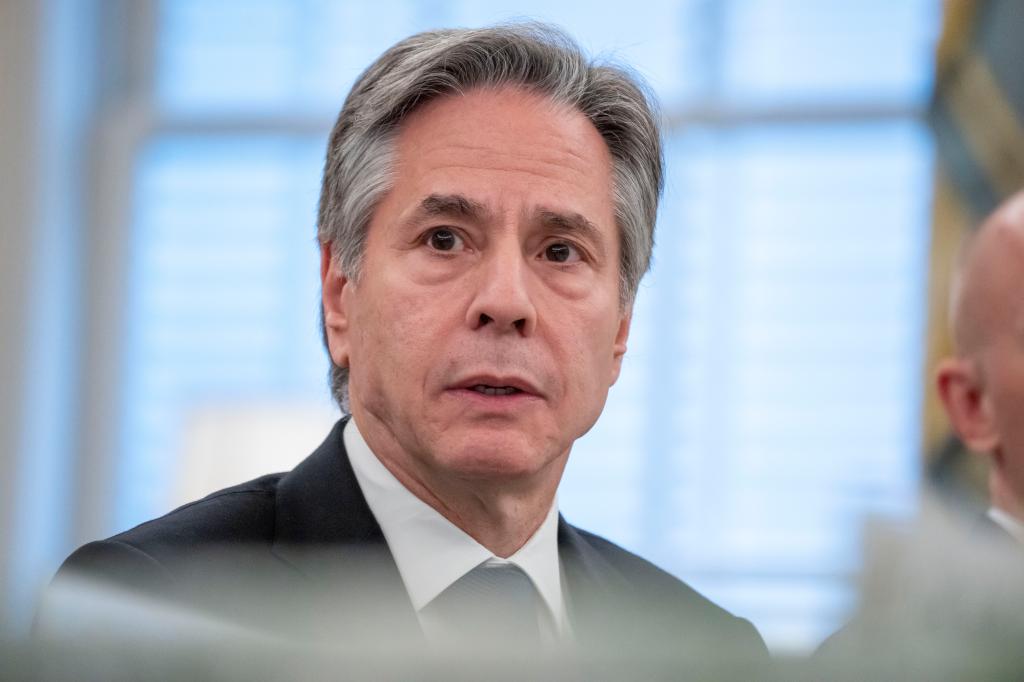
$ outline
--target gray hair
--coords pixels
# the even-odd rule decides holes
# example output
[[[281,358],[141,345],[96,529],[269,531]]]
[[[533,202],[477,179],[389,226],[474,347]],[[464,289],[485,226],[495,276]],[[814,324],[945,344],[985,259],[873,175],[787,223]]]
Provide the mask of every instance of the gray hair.
[[[662,147],[654,100],[643,81],[626,67],[589,60],[574,41],[559,29],[538,23],[522,23],[479,29],[455,29],[424,32],[408,38],[391,47],[357,79],[340,113],[328,143],[318,214],[318,238],[321,244],[330,244],[331,256],[351,280],[358,282],[369,224],[374,210],[391,185],[395,138],[405,117],[430,100],[479,88],[520,87],[582,112],[593,124],[608,146],[612,162],[615,213],[620,239],[620,299],[623,309],[631,306],[641,279],[649,268],[658,203],[663,186]],[[343,411],[348,412],[348,369],[332,363],[330,377],[332,394]],[[321,308],[321,331],[327,344]]]

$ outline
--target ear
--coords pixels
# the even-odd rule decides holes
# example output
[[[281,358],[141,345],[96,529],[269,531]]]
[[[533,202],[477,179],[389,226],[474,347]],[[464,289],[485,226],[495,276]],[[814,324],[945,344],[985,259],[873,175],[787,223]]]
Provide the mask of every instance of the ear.
[[[992,453],[999,444],[999,437],[990,401],[976,363],[964,358],[948,358],[941,361],[937,369],[936,380],[938,392],[953,427],[961,439],[970,450],[981,453]]]
[[[349,343],[348,328],[349,314],[346,301],[351,285],[350,281],[341,270],[337,259],[332,257],[331,242],[321,243],[321,276],[322,306],[326,340],[329,353],[334,364],[344,368],[349,366]]]
[[[627,343],[630,330],[632,311],[632,307],[620,318],[613,345],[613,363],[611,376],[609,385],[613,385],[617,380],[620,374],[622,361],[627,349]]]

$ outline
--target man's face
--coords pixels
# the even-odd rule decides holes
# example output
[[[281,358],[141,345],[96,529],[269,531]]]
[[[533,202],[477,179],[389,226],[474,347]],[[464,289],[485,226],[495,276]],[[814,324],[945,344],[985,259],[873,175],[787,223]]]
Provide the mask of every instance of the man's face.
[[[619,301],[619,240],[614,218],[611,158],[599,133],[582,114],[518,89],[475,91],[432,101],[406,119],[397,139],[393,188],[377,207],[370,224],[361,277],[357,282],[343,279],[334,302],[325,283],[325,311],[332,359],[350,367],[350,401],[353,415],[378,455],[415,477],[454,476],[458,479],[524,477],[561,471],[573,441],[590,429],[602,410],[609,387],[618,376],[630,322]]]

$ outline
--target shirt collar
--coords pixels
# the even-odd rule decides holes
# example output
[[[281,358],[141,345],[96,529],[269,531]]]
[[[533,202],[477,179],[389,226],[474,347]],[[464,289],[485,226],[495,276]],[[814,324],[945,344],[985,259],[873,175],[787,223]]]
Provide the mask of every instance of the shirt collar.
[[[531,578],[559,630],[565,627],[565,609],[562,590],[557,543],[558,512],[556,499],[541,525],[522,547],[506,560],[499,558],[403,486],[372,452],[352,417],[346,425],[343,436],[346,450],[357,480],[369,506],[383,532],[414,607],[418,612],[455,581],[480,564],[488,561],[515,564]]]
[[[1005,511],[996,507],[990,507],[987,513],[990,519],[1001,527],[1015,539],[1019,543],[1024,544],[1024,524],[1019,520]]]

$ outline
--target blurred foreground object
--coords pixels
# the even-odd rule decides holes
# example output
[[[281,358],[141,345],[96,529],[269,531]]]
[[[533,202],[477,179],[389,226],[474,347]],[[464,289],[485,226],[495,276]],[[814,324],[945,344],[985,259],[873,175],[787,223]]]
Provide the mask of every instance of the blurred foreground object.
[[[273,630],[240,624],[237,613],[212,615],[209,609],[174,603],[96,580],[65,579],[49,591],[31,648],[22,648],[0,665],[0,679],[87,680],[178,680],[327,679],[420,680],[532,679],[611,680],[634,679],[730,680],[765,679],[769,672],[763,657],[742,655],[708,637],[680,637],[677,629],[655,626],[661,606],[621,600],[612,595],[586,597],[592,620],[576,621],[584,637],[540,650],[513,638],[494,641],[450,642],[443,646],[422,638],[408,609],[394,601],[394,585],[373,578],[375,559],[369,554],[358,561],[348,556],[344,564],[361,564],[359,590],[322,584],[296,600],[294,588],[287,595],[258,571],[222,576],[218,581],[241,611],[260,611],[262,619],[275,625]],[[236,565],[242,556],[232,552],[220,556],[224,566]],[[309,559],[326,566],[337,558],[326,555]],[[226,606],[228,597],[209,593],[215,602]]]
[[[300,675],[305,679],[603,679],[806,680],[949,680],[1019,681],[1024,675],[1024,549],[984,523],[966,524],[931,500],[914,526],[873,526],[867,536],[868,563],[861,582],[861,600],[853,624],[828,641],[816,659],[781,661],[777,670],[766,667],[764,660],[740,656],[706,638],[679,637],[677,631],[650,626],[660,606],[650,602],[644,610],[608,595],[595,595],[593,618],[582,626],[592,637],[527,654],[513,641],[469,648],[430,646],[409,627],[409,612],[384,608],[395,593],[361,569],[362,587],[347,594],[324,583],[301,603],[272,588],[258,570],[221,576],[221,584],[278,626],[276,633],[244,626],[238,621],[91,581],[68,581],[51,591],[34,650],[18,650],[0,668],[12,678],[15,664],[46,679],[281,679]],[[358,610],[361,623],[346,625],[339,615]],[[330,555],[315,561],[330,566]]]
[[[910,528],[876,526],[868,532],[868,563],[862,579],[862,601],[852,623],[826,642],[810,670],[824,679],[855,680],[905,679],[910,680],[1021,680],[1024,672],[1024,548],[982,520],[969,525],[941,508],[934,500],[926,500],[920,520]]]

